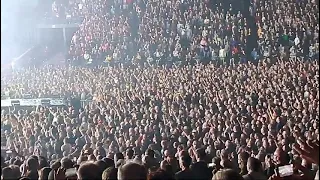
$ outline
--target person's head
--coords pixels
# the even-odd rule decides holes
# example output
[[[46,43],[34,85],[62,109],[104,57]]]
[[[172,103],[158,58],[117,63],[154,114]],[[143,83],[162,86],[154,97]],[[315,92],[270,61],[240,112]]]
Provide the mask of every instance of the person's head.
[[[12,170],[12,172],[13,176],[11,176],[15,179],[17,179],[21,177],[20,168],[19,166],[15,165],[11,165],[9,166]]]
[[[238,159],[238,163],[240,164],[244,162],[246,163],[247,162],[249,157],[250,157],[249,153],[245,151],[244,151],[240,153],[239,152]]]
[[[117,180],[117,175],[118,169],[117,169],[113,167],[108,167],[110,168],[105,169],[102,174],[102,180]]]
[[[81,164],[79,168],[77,173],[78,177],[79,180],[86,180],[95,179],[99,179],[101,175],[100,173],[97,173],[97,169],[99,169],[99,167],[95,164],[90,162],[86,162],[82,164]]]
[[[13,169],[10,167],[5,167],[3,168],[1,174],[2,172],[2,180],[10,180],[14,178]]]
[[[281,148],[277,148],[275,152],[274,153],[274,158],[275,162],[279,165],[286,165],[288,163],[287,160],[287,153],[284,152]]]
[[[129,148],[131,149],[129,149],[126,151],[126,155],[127,159],[133,159],[134,153],[133,149]]]
[[[151,149],[147,149],[146,153],[145,154],[150,157],[153,158],[155,154],[153,150]]]
[[[253,172],[258,172],[262,170],[262,166],[261,162],[257,159],[253,157],[250,157],[248,160],[247,167],[248,171]]]
[[[196,150],[196,155],[197,161],[204,160],[205,160],[206,156],[206,153],[204,148],[200,148]]]
[[[102,174],[105,169],[108,168],[106,163],[104,161],[100,160],[93,163],[96,164],[98,166],[101,173]]]
[[[51,163],[51,166],[50,167],[54,170],[58,170],[61,166],[61,162],[59,161],[58,161]]]
[[[188,155],[190,154],[184,154],[186,155],[182,155],[179,159],[180,168],[189,168],[192,162],[192,158]]]
[[[71,159],[65,157],[63,158],[62,158],[60,162],[61,162],[61,166],[62,168],[67,169],[72,168],[74,164]]]
[[[164,170],[166,165],[168,165],[168,162],[166,160],[162,160],[164,161],[161,161],[160,165],[160,169],[163,169]]]
[[[114,156],[114,158],[115,164],[118,160],[123,159],[124,159],[124,157],[122,153],[116,153]]]
[[[136,163],[132,162],[129,162],[125,164],[124,165],[119,167],[117,176],[118,178],[118,180],[146,180],[147,178],[147,171],[145,167]]]
[[[249,153],[245,152],[241,152],[238,156],[238,160],[239,168],[241,169],[241,173],[246,173],[247,171],[247,162],[249,157],[250,157]]]
[[[27,170],[32,171],[37,171],[39,166],[39,163],[37,159],[33,158],[29,158],[26,163],[26,166]]]
[[[212,177],[212,180],[244,180],[242,176],[234,170],[230,169],[223,169],[219,171]]]
[[[115,164],[113,159],[109,158],[103,158],[103,160],[106,164],[107,169],[108,168],[111,167],[115,167]]]
[[[49,165],[45,157],[41,156],[40,155],[38,159],[39,163],[39,169],[41,169],[45,167],[49,167]]]
[[[52,169],[48,167],[45,167],[39,170],[39,180],[48,180],[49,174],[50,173]]]

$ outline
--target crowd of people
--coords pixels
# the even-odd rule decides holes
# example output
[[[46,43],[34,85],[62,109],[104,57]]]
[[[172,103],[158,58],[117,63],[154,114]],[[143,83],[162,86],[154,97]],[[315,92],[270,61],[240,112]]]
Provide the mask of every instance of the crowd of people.
[[[81,107],[70,104],[63,106],[47,106],[2,108],[1,119],[1,138],[4,143],[1,153],[1,180],[19,179],[60,180],[74,179],[163,180],[167,179],[236,180],[279,180],[300,180],[319,179],[319,35],[319,1],[309,0],[252,0],[250,6],[238,7],[228,1],[172,0],[168,1],[150,0],[104,0],[54,1],[52,9],[56,16],[83,17],[83,22],[72,38],[69,54],[75,64],[83,62],[117,62],[114,66],[98,66],[94,67],[72,66],[57,67],[51,66],[27,68],[1,74],[1,93],[13,99],[29,97],[33,98],[60,97],[67,99],[92,100],[91,104]],[[180,65],[171,62],[183,61]]]
[[[284,0],[275,2],[266,0],[262,1],[252,1],[250,5],[242,9],[234,6],[239,5],[228,1],[207,1],[203,2],[198,0],[172,1],[107,1],[89,0],[82,5],[86,9],[85,18],[80,28],[73,36],[69,52],[70,58],[76,62],[84,62],[137,61],[183,61],[187,62],[200,59],[214,60],[222,63],[245,62],[249,60],[257,60],[262,57],[266,58],[280,56],[284,57],[289,56],[293,58],[300,56],[307,58],[314,58],[318,56],[319,43],[318,39],[319,23],[318,6],[317,1]]]
[[[218,59],[219,56],[224,63],[225,58],[230,57],[234,57],[236,61],[246,60],[247,44],[251,31],[247,17],[240,11],[235,12],[235,8],[231,5],[227,4],[229,9],[225,8],[226,1],[219,2],[194,0],[190,1],[147,1],[143,0],[137,1],[107,1],[89,0],[84,4],[84,8],[88,11],[80,28],[73,36],[69,53],[72,59],[77,61],[82,60],[88,61],[90,59],[98,61],[145,61],[148,59],[150,61],[191,61],[195,59]]]
[[[295,149],[293,143],[299,143],[302,149],[309,152],[305,142],[315,151],[319,150],[317,145],[311,144],[319,141],[319,66],[318,61],[298,61],[278,59],[274,62],[264,60],[255,65],[251,63],[234,66],[218,67],[212,63],[170,67],[158,66],[125,68],[121,67],[81,68],[80,67],[31,69],[15,72],[3,80],[11,90],[23,88],[35,96],[48,95],[56,93],[67,94],[71,93],[75,96],[81,96],[84,91],[91,95],[95,103],[79,109],[72,107],[40,107],[30,110],[2,111],[1,123],[9,152],[6,157],[6,166],[3,170],[3,179],[8,179],[12,174],[34,178],[37,170],[43,174],[51,172],[54,177],[59,176],[59,165],[65,170],[72,167],[64,165],[65,161],[79,166],[78,177],[82,166],[89,169],[99,165],[104,171],[111,161],[113,169],[106,170],[106,174],[125,171],[125,167],[140,168],[149,172],[149,176],[169,177],[179,179],[191,178],[210,179],[222,173],[254,176],[257,180],[256,173],[265,179],[273,177],[275,167],[289,164],[300,165],[296,173],[313,178],[318,167],[315,157],[307,158],[305,153],[299,156],[301,149]],[[23,171],[13,171],[18,165]],[[91,174],[92,178],[103,174],[101,170],[101,174]],[[204,166],[212,162],[210,167]]]
[[[300,0],[292,0],[274,1],[262,0],[260,1],[256,1],[251,11],[255,14],[255,18],[258,29],[257,31],[258,37],[258,47],[257,49],[258,55],[265,57],[275,56],[290,57],[296,60],[296,57],[302,57],[306,59],[311,58],[318,58],[319,54],[319,22],[318,24],[319,16],[319,1],[309,0],[304,1]]]

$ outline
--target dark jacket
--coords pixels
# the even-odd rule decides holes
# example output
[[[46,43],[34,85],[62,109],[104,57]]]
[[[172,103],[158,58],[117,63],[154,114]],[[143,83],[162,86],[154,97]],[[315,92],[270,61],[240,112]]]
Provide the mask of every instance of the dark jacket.
[[[197,178],[197,179],[202,180],[207,180],[212,178],[212,173],[208,167],[206,162],[202,161],[198,161],[200,162],[193,163],[191,166],[191,170],[193,173]]]

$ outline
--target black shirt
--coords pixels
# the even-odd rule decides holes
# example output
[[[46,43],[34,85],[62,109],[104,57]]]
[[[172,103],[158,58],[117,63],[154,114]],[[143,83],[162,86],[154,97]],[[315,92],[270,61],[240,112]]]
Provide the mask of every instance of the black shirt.
[[[203,161],[198,161],[200,162],[197,162],[191,165],[191,169],[193,173],[197,179],[202,180],[207,180],[212,178],[212,171],[210,171],[209,167],[208,169],[207,163]]]
[[[175,175],[175,179],[178,180],[194,179],[194,177],[195,177],[193,173],[190,169],[185,169],[187,170],[182,170],[176,173]]]

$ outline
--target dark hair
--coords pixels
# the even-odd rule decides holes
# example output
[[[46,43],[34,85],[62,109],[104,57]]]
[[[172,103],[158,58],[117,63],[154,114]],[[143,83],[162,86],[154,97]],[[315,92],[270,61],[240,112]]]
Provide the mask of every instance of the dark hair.
[[[103,158],[103,160],[106,164],[107,168],[110,167],[115,167],[115,165],[114,160],[113,160],[109,158]]]
[[[120,153],[116,153],[115,156],[115,160],[117,161],[121,159],[124,159],[124,155],[123,154],[119,152]]]
[[[262,166],[260,161],[257,159],[253,157],[250,157],[248,160],[248,165],[249,169],[247,170],[253,170],[251,171],[258,172],[261,168]]]
[[[129,148],[127,151],[127,153],[126,153],[129,159],[132,159],[134,155],[134,153],[133,149]]]
[[[45,167],[49,167],[49,165],[45,157],[41,156],[40,155],[38,159],[39,163],[39,169],[41,169]]]
[[[155,153],[154,154],[154,150],[150,149],[147,149],[146,154],[146,155],[150,157],[154,157]]]
[[[101,160],[97,161],[93,164],[96,164],[98,166],[100,175],[102,176],[103,171],[108,168],[106,162],[105,162]]]
[[[41,169],[42,174],[41,172],[40,176],[41,175],[39,178],[42,180],[48,180],[49,174],[52,170],[52,169],[48,167],[45,167]]]
[[[198,158],[203,159],[206,157],[206,153],[204,148],[198,148],[196,151]]]
[[[36,159],[32,157],[30,157],[27,161],[26,163],[28,171],[29,170],[37,170],[39,165],[38,159]]]
[[[244,151],[245,152],[242,152],[239,154],[241,159],[242,160],[246,162],[248,161],[248,159],[250,156],[248,152]]]
[[[173,166],[169,164],[165,165],[165,166],[163,170],[168,174],[173,176],[174,174]]]
[[[2,170],[2,174],[3,180],[9,180],[13,179],[13,169],[9,167],[4,167]]]

